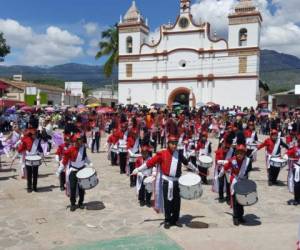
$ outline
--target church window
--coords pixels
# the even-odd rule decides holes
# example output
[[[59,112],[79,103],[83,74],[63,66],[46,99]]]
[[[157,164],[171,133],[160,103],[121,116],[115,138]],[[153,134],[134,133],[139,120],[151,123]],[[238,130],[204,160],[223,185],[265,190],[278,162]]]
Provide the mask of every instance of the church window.
[[[247,43],[248,33],[247,29],[243,28],[239,31],[239,46],[247,46]]]
[[[127,36],[126,43],[127,53],[132,53],[133,49],[133,40],[131,36],[129,36],[128,38]]]
[[[187,28],[189,24],[189,20],[187,18],[183,17],[179,20],[179,26],[184,29],[185,28]]]
[[[243,56],[244,57],[239,57],[239,71],[240,75],[242,73],[247,73],[247,57]]]
[[[126,77],[132,77],[132,75],[133,65],[131,64],[126,64]]]

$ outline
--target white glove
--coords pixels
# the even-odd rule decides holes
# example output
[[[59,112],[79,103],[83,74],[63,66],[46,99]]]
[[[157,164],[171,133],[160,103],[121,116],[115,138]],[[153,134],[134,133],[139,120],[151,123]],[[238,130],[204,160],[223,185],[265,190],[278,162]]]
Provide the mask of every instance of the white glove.
[[[62,165],[60,165],[57,170],[56,173],[57,176],[59,176],[63,171],[64,170],[64,166]]]
[[[257,148],[253,150],[251,154],[252,157],[258,150]]]
[[[289,158],[287,154],[286,153],[283,157],[284,160],[288,160]]]
[[[55,159],[58,163],[59,161],[59,156],[57,155],[55,155]]]
[[[188,167],[190,169],[196,173],[199,173],[199,170],[198,169],[193,163],[189,162]]]
[[[226,160],[218,160],[217,163],[219,165],[224,165],[228,163],[228,161]]]
[[[138,168],[135,168],[132,173],[131,175],[138,175],[140,171],[139,170]]]
[[[134,156],[134,154],[129,148],[128,150],[129,156]]]
[[[136,175],[140,172],[142,172],[142,171],[147,169],[147,166],[145,162],[144,164],[143,164],[138,168],[134,169],[131,175]]]
[[[224,176],[225,173],[224,168],[222,168],[218,176],[220,179],[223,175]]]

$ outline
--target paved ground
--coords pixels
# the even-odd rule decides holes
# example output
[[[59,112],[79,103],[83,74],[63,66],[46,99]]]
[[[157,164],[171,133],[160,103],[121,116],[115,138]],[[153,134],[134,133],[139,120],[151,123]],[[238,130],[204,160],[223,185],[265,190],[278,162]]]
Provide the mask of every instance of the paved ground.
[[[217,195],[211,192],[211,186],[205,186],[203,195],[200,200],[192,201],[182,201],[181,218],[184,227],[165,230],[162,225],[163,215],[154,213],[152,209],[139,207],[134,189],[129,188],[129,180],[125,175],[120,175],[117,167],[111,167],[106,158],[106,153],[89,154],[100,177],[100,184],[95,188],[87,192],[85,201],[87,208],[83,210],[77,210],[72,214],[67,207],[69,202],[64,193],[59,190],[57,177],[55,176],[56,164],[51,156],[46,165],[40,166],[39,192],[28,194],[25,189],[26,181],[19,178],[19,168],[16,163],[17,172],[9,171],[10,160],[3,157],[4,165],[0,172],[0,249],[31,249],[59,249],[63,250],[88,249],[193,249],[209,250],[213,249],[248,250],[253,249],[294,250],[297,239],[298,227],[300,220],[300,207],[287,206],[286,201],[292,198],[287,189],[286,182],[287,170],[283,170],[280,175],[281,186],[267,187],[266,174],[263,161],[263,152],[259,152],[259,161],[255,165],[258,169],[251,174],[251,178],[258,184],[259,203],[254,206],[245,208],[246,217],[248,221],[247,225],[235,227],[232,225],[231,210],[226,204],[219,204],[216,199]]]

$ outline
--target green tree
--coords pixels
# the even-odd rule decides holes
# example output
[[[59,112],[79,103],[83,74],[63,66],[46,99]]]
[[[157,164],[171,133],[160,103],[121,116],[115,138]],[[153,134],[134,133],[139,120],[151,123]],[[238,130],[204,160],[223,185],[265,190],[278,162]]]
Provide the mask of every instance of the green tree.
[[[5,57],[6,55],[10,53],[10,48],[6,43],[6,39],[4,37],[2,32],[0,32],[0,59]]]
[[[100,50],[98,51],[96,55],[96,59],[98,59],[104,56],[108,56],[107,60],[104,65],[104,69],[103,70],[106,77],[110,77],[112,74],[114,66],[118,65],[118,56],[119,58],[118,49],[118,32],[117,23],[116,25],[102,32],[102,40],[99,42],[99,46]]]

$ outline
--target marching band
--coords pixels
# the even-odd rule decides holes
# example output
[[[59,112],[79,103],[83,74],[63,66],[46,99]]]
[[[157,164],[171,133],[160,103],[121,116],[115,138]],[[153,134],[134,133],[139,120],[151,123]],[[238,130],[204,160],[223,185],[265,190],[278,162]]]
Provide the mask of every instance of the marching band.
[[[50,116],[43,121],[39,121],[37,117],[31,116],[27,128],[21,133],[18,125],[14,124],[12,133],[1,141],[2,150],[6,155],[16,151],[13,162],[19,155],[21,164],[22,176],[27,179],[27,192],[38,192],[38,176],[39,168],[48,156],[52,147],[56,148],[55,154],[58,180],[61,191],[65,191],[70,200],[70,211],[74,212],[77,207],[84,210],[84,197],[86,191],[98,185],[98,179],[97,174],[88,156],[88,147],[92,153],[100,151],[99,141],[103,130],[109,133],[107,137],[107,158],[112,166],[119,166],[120,174],[129,176],[129,185],[136,188],[137,198],[141,207],[146,206],[153,207],[156,212],[164,212],[164,226],[167,230],[172,226],[182,227],[179,221],[180,215],[181,199],[199,199],[203,192],[202,185],[212,185],[212,190],[218,194],[218,201],[223,204],[226,200],[233,210],[233,225],[245,224],[244,211],[244,206],[254,205],[258,200],[255,182],[250,179],[252,169],[257,157],[257,151],[266,148],[266,159],[267,177],[269,186],[276,185],[279,173],[282,168],[288,165],[288,190],[294,194],[294,199],[288,202],[289,205],[300,205],[300,134],[294,128],[284,135],[279,124],[274,125],[269,136],[261,143],[258,138],[256,117],[250,111],[250,115],[231,115],[227,112],[215,114],[204,110],[194,111],[185,110],[178,114],[165,110],[130,110],[122,109],[117,112],[109,115],[97,114],[95,110],[89,113],[85,119],[78,114],[72,113],[66,114],[64,129],[58,132],[53,127]],[[216,151],[210,139],[214,137],[219,140]],[[209,170],[214,167],[213,179],[209,180]],[[282,148],[287,149],[284,155]],[[76,206],[77,195],[79,199]]]

